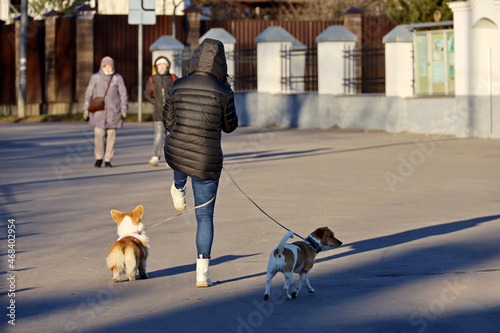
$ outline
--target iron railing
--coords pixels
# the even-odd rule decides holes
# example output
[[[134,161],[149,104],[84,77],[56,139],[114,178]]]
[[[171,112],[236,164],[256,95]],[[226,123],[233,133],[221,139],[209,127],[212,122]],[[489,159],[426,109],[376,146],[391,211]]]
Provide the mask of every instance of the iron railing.
[[[228,82],[235,91],[248,90],[257,90],[257,62],[256,49],[241,49],[225,53],[227,62],[234,62],[235,68],[235,74],[228,77]],[[184,50],[180,50],[174,57],[175,64],[182,67],[182,75],[186,74],[189,68],[189,63],[192,55],[189,48],[185,48]]]
[[[238,49],[232,52],[226,53],[226,58],[234,60],[235,70],[234,77],[229,77],[229,82],[232,86],[234,91],[251,90],[257,90],[257,52],[255,48],[251,49]]]
[[[318,90],[317,48],[294,49],[290,46],[283,46],[281,52],[281,91],[286,92],[293,92],[314,91]]]
[[[184,49],[176,51],[174,55],[174,64],[171,64],[177,68],[181,68],[181,76],[184,76],[189,68],[189,63],[192,55],[189,47],[185,47]]]
[[[385,93],[385,48],[360,49],[348,48],[344,52],[344,93],[347,94],[374,93]]]

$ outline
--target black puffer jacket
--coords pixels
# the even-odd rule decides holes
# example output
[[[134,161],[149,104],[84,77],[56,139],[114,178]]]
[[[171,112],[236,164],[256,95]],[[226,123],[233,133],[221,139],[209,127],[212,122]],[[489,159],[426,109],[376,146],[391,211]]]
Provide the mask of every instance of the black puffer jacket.
[[[219,41],[211,39],[205,39],[203,43],[198,46],[191,59],[187,75],[175,81],[167,96],[163,112],[163,120],[165,128],[170,133],[165,144],[165,155],[166,161],[171,168],[192,177],[208,180],[214,180],[219,179],[223,163],[223,155],[221,147],[221,131],[229,133],[235,130],[239,124],[235,108],[233,91],[227,83],[227,67],[223,44]]]

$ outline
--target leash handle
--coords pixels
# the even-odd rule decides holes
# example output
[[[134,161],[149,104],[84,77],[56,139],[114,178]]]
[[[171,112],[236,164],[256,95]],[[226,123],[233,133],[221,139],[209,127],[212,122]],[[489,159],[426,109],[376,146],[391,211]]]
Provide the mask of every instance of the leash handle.
[[[283,225],[273,218],[267,213],[257,204],[240,188],[232,177],[229,173],[225,168],[223,168],[233,183],[244,196],[254,205],[265,215],[274,222],[280,226],[284,229],[288,231],[292,231]],[[294,232],[293,232],[295,236],[303,240],[305,240],[304,238]]]

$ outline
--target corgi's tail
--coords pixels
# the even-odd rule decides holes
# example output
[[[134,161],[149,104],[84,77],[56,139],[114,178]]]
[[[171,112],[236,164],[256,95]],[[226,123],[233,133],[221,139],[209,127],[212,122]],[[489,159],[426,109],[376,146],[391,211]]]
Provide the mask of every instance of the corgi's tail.
[[[283,238],[281,240],[277,248],[278,248],[278,252],[279,254],[283,254],[284,249],[289,238],[293,238],[294,236],[294,235],[293,231],[289,231],[289,232],[285,234]]]
[[[127,275],[131,281],[136,274],[139,263],[138,258],[139,256],[135,248],[130,246],[122,247],[118,245],[116,246],[112,246],[106,259],[107,266],[113,273],[115,275],[127,274]],[[147,255],[147,249],[146,251],[146,257]]]
[[[106,259],[106,263],[108,268],[115,273],[121,274],[125,272],[125,266],[124,253],[120,250],[115,247],[110,250],[110,251]]]

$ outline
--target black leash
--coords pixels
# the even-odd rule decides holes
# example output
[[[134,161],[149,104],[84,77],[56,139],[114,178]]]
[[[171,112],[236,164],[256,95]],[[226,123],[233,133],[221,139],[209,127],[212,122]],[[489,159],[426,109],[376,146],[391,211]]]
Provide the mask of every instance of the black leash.
[[[227,170],[223,168],[233,183],[240,192],[256,207],[265,215],[271,220],[280,226],[287,231],[292,231],[287,228],[272,217],[267,213],[256,203],[241,189]],[[158,223],[147,228],[142,229],[140,232],[142,232],[159,225],[163,223],[173,219],[190,211],[207,205],[215,199],[215,197],[206,202],[200,205],[196,206],[184,211],[174,215]],[[295,236],[309,243],[311,242],[304,238],[297,233],[293,232]]]
[[[233,183],[244,196],[254,205],[265,215],[274,222],[283,228],[288,231],[292,231],[291,230],[287,228],[269,215],[244,192],[238,185],[232,177],[227,170],[228,169],[223,168]],[[294,235],[305,241],[307,240],[294,232]]]

